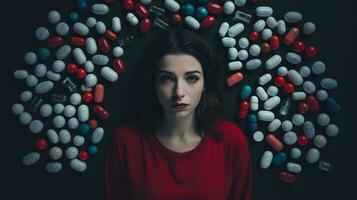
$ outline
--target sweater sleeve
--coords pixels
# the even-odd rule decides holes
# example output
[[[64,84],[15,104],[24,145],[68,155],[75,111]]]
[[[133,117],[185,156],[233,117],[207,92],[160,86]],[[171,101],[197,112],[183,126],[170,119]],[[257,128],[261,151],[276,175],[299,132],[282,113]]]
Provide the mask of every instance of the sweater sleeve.
[[[229,196],[229,200],[252,200],[252,177],[251,158],[248,146],[244,135],[240,129],[238,129],[239,134],[238,141],[234,148],[233,148],[235,152],[233,154],[235,158],[233,158],[233,174],[232,185]]]
[[[120,144],[121,141],[117,139],[116,135],[114,135],[106,155],[105,168],[105,176],[106,192],[107,200],[124,200],[129,199],[128,196],[127,191],[129,191],[125,189],[125,174],[123,164],[125,152],[124,145]]]

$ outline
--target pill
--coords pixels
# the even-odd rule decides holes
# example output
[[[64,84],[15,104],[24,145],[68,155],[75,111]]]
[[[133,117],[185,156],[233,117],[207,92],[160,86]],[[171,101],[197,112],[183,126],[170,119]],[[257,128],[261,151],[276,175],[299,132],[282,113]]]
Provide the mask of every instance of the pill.
[[[27,154],[22,158],[22,161],[23,165],[28,166],[32,165],[39,161],[40,157],[40,154],[37,152],[31,152]]]
[[[61,103],[56,103],[53,107],[53,111],[57,114],[61,114],[64,110],[64,105]]]
[[[255,131],[253,135],[253,138],[255,142],[259,142],[263,141],[264,137],[264,136],[263,132],[259,131]]]
[[[109,7],[105,4],[93,4],[92,7],[92,13],[98,15],[106,15],[109,11]]]
[[[79,122],[77,118],[73,117],[71,118],[67,121],[67,124],[70,129],[74,129],[78,128],[79,124]]]
[[[288,73],[288,69],[284,66],[282,66],[278,68],[278,75],[282,76],[286,76]]]
[[[280,151],[282,150],[284,146],[283,145],[279,140],[279,139],[272,134],[268,134],[265,138],[266,142],[276,151]]]
[[[331,78],[325,78],[321,80],[320,83],[321,87],[325,89],[329,89],[328,90],[336,88],[338,84],[336,80]]]
[[[285,34],[286,32],[286,28],[285,21],[283,20],[279,20],[277,23],[277,32],[281,35]]]
[[[81,95],[77,93],[73,93],[70,97],[70,100],[71,104],[75,105],[79,105],[79,104],[81,101]]]
[[[238,56],[238,50],[234,47],[232,47],[228,49],[228,58],[231,60],[235,60]]]
[[[299,73],[295,70],[289,70],[288,73],[288,77],[293,84],[297,86],[301,85],[303,83],[303,79]]]
[[[235,10],[235,6],[233,2],[231,1],[226,1],[223,6],[223,12],[227,15],[233,14],[234,10]]]
[[[200,28],[200,24],[196,19],[191,16],[186,16],[184,19],[185,24],[190,28],[194,30],[198,30]]]
[[[262,63],[260,59],[253,59],[249,60],[246,64],[246,69],[249,70],[254,70],[260,67]]]
[[[314,137],[315,135],[315,129],[314,124],[310,121],[306,121],[305,123],[304,121],[303,129],[304,133],[306,136],[306,137],[310,139]]]
[[[293,100],[297,101],[302,100],[304,100],[306,97],[306,93],[304,92],[293,92],[291,96]]]
[[[83,50],[79,48],[75,48],[73,51],[73,56],[77,63],[81,65],[83,65],[87,60],[87,59],[83,51],[81,51]]]
[[[110,68],[106,66],[102,68],[101,71],[101,75],[107,80],[111,82],[113,82],[117,81],[118,77],[118,75],[115,71]]]
[[[23,102],[27,102],[31,100],[33,96],[32,92],[28,90],[27,91],[23,91],[20,95],[20,100]]]
[[[254,56],[258,56],[261,52],[261,49],[259,45],[255,44],[254,44],[250,46],[249,51],[250,55]]]
[[[266,19],[266,24],[269,28],[274,29],[277,27],[278,23],[274,17],[271,16]]]
[[[52,129],[48,129],[50,130],[47,130],[46,134],[49,140],[52,144],[54,144],[58,143],[59,140],[58,135],[56,131]]]
[[[260,100],[264,101],[268,99],[268,96],[264,89],[260,86],[259,85],[256,89],[256,93]]]
[[[322,113],[318,115],[317,120],[318,124],[321,126],[326,126],[330,123],[330,119],[329,115],[326,114],[326,113]]]
[[[97,51],[97,45],[95,41],[92,37],[88,37],[86,40],[85,46],[88,54],[95,54]]]
[[[256,21],[253,26],[253,30],[257,32],[261,32],[265,27],[266,26],[266,22],[262,19],[261,19],[257,21]]]
[[[15,70],[13,76],[14,74],[14,78],[18,80],[24,79],[28,77],[28,72],[25,70]]]
[[[302,66],[299,71],[300,75],[304,78],[308,77],[311,73],[311,69],[307,66]]]
[[[292,174],[286,171],[280,171],[279,174],[279,179],[284,182],[289,183],[294,183],[296,181],[296,177]]]
[[[318,161],[320,154],[319,150],[315,148],[310,148],[307,153],[306,156],[306,158],[305,158],[308,163],[314,163]]]
[[[74,116],[76,112],[76,108],[72,105],[66,105],[64,108],[64,110],[63,115],[67,117],[72,117]]]
[[[109,58],[106,56],[101,54],[97,54],[92,57],[92,62],[96,65],[101,65],[101,66],[105,65],[109,62]]]
[[[36,29],[35,32],[35,36],[38,40],[43,41],[47,39],[48,39],[49,35],[49,32],[47,28],[45,27],[40,27]]]
[[[265,151],[263,154],[263,155],[260,160],[260,167],[263,169],[267,169],[271,164],[273,157],[273,153],[270,151]]]
[[[257,96],[251,96],[250,101],[250,107],[251,111],[257,111],[259,107],[259,101]]]
[[[238,61],[232,61],[234,62],[229,62],[228,65],[229,70],[238,70],[242,68],[242,62]]]
[[[69,31],[69,27],[66,23],[62,22],[57,24],[55,29],[58,35],[63,36],[67,35]]]
[[[265,65],[266,69],[271,70],[278,66],[281,63],[282,59],[280,55],[275,55],[273,56],[266,61]]]
[[[301,155],[301,150],[295,147],[291,149],[290,152],[290,156],[295,159],[298,159]]]
[[[19,120],[21,124],[26,125],[30,123],[32,119],[32,117],[30,113],[26,112],[22,112],[19,116]]]
[[[23,111],[24,113],[24,107],[23,105],[19,103],[16,103],[12,105],[11,110],[14,115],[18,115],[22,113]]]
[[[88,74],[85,79],[85,82],[86,86],[91,87],[95,86],[97,83],[97,76],[96,78],[95,74]]]
[[[238,44],[240,48],[244,49],[248,47],[249,45],[249,40],[247,38],[243,37],[239,39]]]
[[[269,86],[267,90],[267,94],[270,96],[276,96],[278,93],[279,92],[277,87],[272,85],[273,86]]]
[[[295,133],[291,131],[287,132],[286,132],[283,137],[283,139],[284,143],[288,145],[292,145],[296,143],[297,139],[297,137],[296,133]]]
[[[61,79],[61,75],[59,73],[55,73],[52,71],[47,71],[46,74],[46,76],[49,80],[54,81],[59,81]]]
[[[104,107],[98,104],[94,106],[93,109],[94,113],[103,120],[106,120],[110,115],[108,111],[107,110],[106,111]]]
[[[88,27],[84,24],[80,22],[76,22],[73,26],[73,31],[78,34],[82,36],[86,36],[89,32],[89,31]]]
[[[95,144],[99,143],[103,138],[104,134],[104,129],[100,127],[99,127],[97,128],[93,131],[93,132],[91,136],[91,142]]]
[[[304,124],[305,120],[304,116],[301,114],[295,114],[292,116],[292,120],[291,118],[292,123],[296,126],[300,126]]]
[[[58,11],[54,10],[53,10],[49,12],[48,15],[48,21],[53,24],[55,24],[59,22],[61,18],[60,13]]]
[[[247,59],[249,55],[248,56],[248,51],[244,49],[240,50],[238,52],[238,59],[241,61],[243,61]]]
[[[319,101],[324,101],[328,98],[328,94],[326,90],[321,89],[316,92],[316,97],[317,97]]]
[[[31,132],[36,134],[37,133],[38,133],[42,131],[44,126],[43,122],[39,120],[34,120],[29,124],[29,128]]]
[[[272,15],[273,13],[273,9],[271,7],[265,6],[260,6],[256,8],[256,10],[255,14],[259,17],[268,17]]]
[[[258,126],[257,122],[257,118],[255,114],[254,113],[250,113],[248,116],[248,120],[249,130],[250,132],[254,132],[256,131]],[[249,113],[247,111],[249,110],[245,108],[244,107],[245,111],[243,112]],[[239,117],[241,117],[240,115]]]
[[[271,110],[276,107],[276,106],[280,104],[281,100],[279,96],[274,96],[272,97],[271,97],[265,101],[263,106],[265,110]]]
[[[258,82],[260,85],[264,85],[268,83],[270,80],[271,82],[272,77],[270,73],[267,73],[265,74],[260,77],[259,76]]]
[[[286,60],[290,63],[295,65],[300,64],[302,60],[301,56],[295,53],[291,52],[290,52],[286,54]]]
[[[69,131],[65,129],[61,129],[58,134],[59,140],[62,144],[68,144],[71,140],[71,135]]]
[[[52,147],[49,151],[49,157],[54,160],[57,160],[61,158],[62,156],[62,149],[56,146]]]
[[[124,51],[122,47],[118,46],[114,48],[113,51],[113,55],[116,57],[121,57],[124,53]]]
[[[273,158],[272,163],[276,166],[278,166],[285,162],[287,158],[286,154],[284,152],[280,152],[276,154]]]
[[[85,141],[84,137],[79,135],[75,135],[77,136],[74,136],[73,140],[73,144],[78,147],[83,145]]]
[[[286,165],[286,170],[293,173],[300,173],[302,170],[302,168],[300,164],[296,163],[288,162]]]
[[[70,161],[70,167],[74,170],[80,172],[82,172],[86,170],[87,166],[88,165],[84,162],[77,159],[74,159]]]
[[[54,127],[59,128],[65,127],[64,126],[66,122],[64,117],[60,115],[57,115],[57,116],[53,118],[52,122]]]
[[[247,85],[244,85],[242,88],[240,93],[241,99],[247,99],[250,95],[252,90],[251,86]]]
[[[73,159],[77,157],[78,155],[78,148],[77,148],[73,146],[72,146],[68,148],[67,148],[65,152],[66,157],[69,159]]]
[[[311,35],[315,33],[316,29],[316,27],[314,23],[312,22],[305,22],[303,26],[303,32],[307,35]]]
[[[56,173],[60,171],[61,171],[62,167],[62,164],[59,162],[50,162],[45,165],[45,170],[50,173]]]
[[[294,11],[292,11],[285,13],[285,14],[284,18],[286,22],[291,23],[297,23],[301,21],[302,19],[302,14],[298,12]]]
[[[272,37],[272,33],[271,29],[267,28],[263,30],[261,36],[262,39],[264,40],[268,40]]]
[[[293,44],[296,39],[298,36],[300,32],[298,28],[294,27],[292,28],[291,28],[287,34],[285,36],[284,41],[285,45],[289,45]]]
[[[89,110],[87,105],[82,104],[82,105],[79,106],[77,110],[77,113],[79,121],[84,122],[88,121],[89,117]]]
[[[315,84],[313,82],[309,81],[305,81],[303,84],[303,88],[304,90],[307,94],[311,94],[315,92],[316,88]]]
[[[60,60],[62,60],[68,57],[70,54],[72,50],[70,46],[68,45],[64,45],[60,47],[56,52],[56,58]]]
[[[321,135],[316,135],[313,140],[314,145],[319,148],[324,148],[322,147],[326,146],[327,142],[327,140],[325,136]]]
[[[325,102],[326,107],[333,113],[336,113],[341,111],[341,107],[340,106],[336,100],[330,97],[328,97]]]
[[[93,62],[88,60],[88,62],[87,60],[84,66],[86,72],[89,73],[93,72],[95,68],[95,67],[93,63]]]
[[[135,26],[139,23],[138,19],[133,13],[129,12],[126,16],[126,20],[128,21],[130,25]],[[100,28],[97,28],[97,33],[99,29]],[[104,29],[104,32],[102,31],[99,32],[103,32],[104,34],[105,30]],[[101,28],[100,30],[102,30]]]
[[[333,165],[332,164],[325,161],[320,161],[318,164],[318,166],[319,170],[326,171],[324,172],[329,172],[333,169]]]
[[[235,37],[241,33],[244,29],[244,25],[241,23],[236,23],[235,25],[231,26],[228,30],[228,36],[233,37]]]
[[[339,129],[337,125],[333,124],[329,124],[326,128],[326,135],[330,137],[334,137],[338,135],[339,131]]]
[[[121,31],[121,21],[119,17],[113,17],[112,20],[112,29],[114,32],[118,32]]]
[[[279,129],[282,123],[281,122],[279,119],[275,119],[269,123],[268,127],[268,131],[270,132],[274,132]]]
[[[325,64],[321,61],[317,61],[315,62],[314,62],[311,68],[313,73],[316,75],[320,75],[324,73],[326,69],[326,68]]]
[[[236,44],[236,40],[234,38],[230,37],[224,37],[220,40],[222,41],[222,45],[225,47],[234,47]]]
[[[220,26],[218,32],[219,36],[221,37],[225,37],[225,36],[227,33],[229,28],[229,24],[227,22],[223,22]]]
[[[35,64],[37,61],[37,57],[35,53],[33,52],[27,52],[24,56],[25,63],[31,65]]]
[[[264,110],[260,110],[259,112],[258,110],[258,114],[257,116],[259,120],[264,121],[270,122],[274,120],[275,116],[273,112]]]

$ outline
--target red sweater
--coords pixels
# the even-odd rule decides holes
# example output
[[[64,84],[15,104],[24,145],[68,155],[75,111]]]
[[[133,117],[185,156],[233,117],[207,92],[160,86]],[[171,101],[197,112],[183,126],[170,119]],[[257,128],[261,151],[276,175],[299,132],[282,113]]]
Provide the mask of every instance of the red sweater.
[[[250,200],[252,191],[252,174],[250,153],[244,136],[240,128],[233,124],[227,121],[222,121],[216,125],[224,135],[224,139],[220,142],[216,142],[212,137],[206,134],[200,142],[199,145],[192,150],[182,153],[175,152],[162,145],[155,135],[146,136],[140,135],[131,125],[124,125],[117,130],[113,138],[107,154],[105,171],[106,185],[106,191],[108,200],[138,199],[161,200],[223,200],[227,199],[234,200]]]

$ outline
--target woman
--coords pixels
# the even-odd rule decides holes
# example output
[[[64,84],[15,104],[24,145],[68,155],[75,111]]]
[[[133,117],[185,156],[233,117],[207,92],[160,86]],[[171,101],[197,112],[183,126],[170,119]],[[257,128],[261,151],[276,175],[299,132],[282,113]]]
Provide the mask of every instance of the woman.
[[[242,199],[246,200],[251,199],[251,159],[245,138],[240,128],[233,124],[224,120],[220,114],[218,83],[218,70],[211,50],[205,41],[194,33],[183,29],[176,29],[163,34],[147,48],[142,60],[138,62],[137,73],[135,73],[137,83],[133,91],[139,91],[134,100],[131,112],[130,122],[117,129],[107,154],[105,177],[106,177],[106,192],[109,200],[120,199],[152,199],[163,200],[170,199],[219,200],[230,199],[235,200]]]

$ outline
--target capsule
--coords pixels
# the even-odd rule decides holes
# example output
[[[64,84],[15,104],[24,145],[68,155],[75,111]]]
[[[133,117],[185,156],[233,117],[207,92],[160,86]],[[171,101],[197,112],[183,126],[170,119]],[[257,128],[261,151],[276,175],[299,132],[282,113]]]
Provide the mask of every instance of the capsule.
[[[99,42],[99,46],[102,51],[102,52],[107,53],[109,53],[110,52],[112,48],[108,41],[108,40],[103,37],[104,38],[100,38],[98,44]]]
[[[209,16],[207,17],[203,20],[202,21],[200,27],[201,25],[201,28],[205,29],[210,27],[214,24],[216,23],[216,19],[212,16]]]
[[[273,157],[273,153],[270,151],[265,151],[263,155],[260,160],[260,167],[263,169],[267,169],[271,164]]]
[[[70,161],[70,165],[72,169],[76,171],[81,172],[85,171],[87,167],[86,163],[77,159],[74,159]]]
[[[245,119],[247,116],[249,112],[249,102],[247,101],[242,101],[240,105],[240,107],[238,117],[241,119]]]
[[[234,74],[229,77],[228,77],[226,81],[228,86],[232,86],[236,84],[242,80],[243,78],[243,74],[240,72],[238,72]]]
[[[135,26],[139,23],[138,19],[137,18],[133,13],[129,12],[126,16],[126,20],[128,21],[130,25]]]
[[[102,68],[101,71],[101,75],[107,80],[111,82],[113,82],[117,81],[118,77],[118,75],[115,71],[110,68],[106,66]]]
[[[235,37],[241,33],[244,29],[244,25],[241,23],[236,23],[235,25],[231,26],[228,30],[228,36],[233,37]]]
[[[266,61],[265,65],[266,69],[271,70],[278,66],[282,61],[282,59],[280,55],[275,55],[273,56]]]
[[[209,13],[214,14],[218,14],[222,13],[222,8],[219,4],[213,3],[209,3],[204,6],[207,8],[207,9]]]
[[[267,128],[269,132],[273,132],[277,131],[280,127],[282,123],[281,123],[280,119],[275,119],[269,123],[268,128]]]
[[[229,70],[234,71],[232,70],[237,70],[241,69],[243,65],[242,66],[242,62],[238,61],[232,61],[234,62],[229,62],[228,65]]]
[[[280,104],[281,100],[279,96],[274,96],[270,98],[265,101],[263,106],[265,110],[271,110],[275,108],[276,106]]]
[[[108,118],[110,115],[108,111],[104,109],[104,107],[100,105],[95,105],[93,108],[94,113],[102,119],[104,120]]]
[[[289,45],[293,44],[296,39],[298,36],[300,32],[298,28],[294,27],[292,28],[291,28],[289,32],[286,35],[284,39],[284,43],[285,45]]]
[[[291,52],[290,52],[286,54],[286,60],[290,63],[295,65],[300,64],[302,60],[301,56],[295,53]]]
[[[47,40],[47,46],[52,49],[56,48],[63,45],[64,41],[65,40],[61,37],[59,36],[55,36],[50,38]]]
[[[241,99],[243,99],[243,100],[248,98],[250,96],[252,89],[249,85],[244,85],[241,90],[240,97],[241,95]]]
[[[296,179],[295,175],[294,175],[290,173],[285,171],[281,171],[279,174],[279,179],[284,182],[289,183],[293,183],[297,180]]]
[[[273,9],[271,7],[265,6],[260,6],[256,8],[256,10],[255,14],[259,17],[268,17],[272,15],[273,13]]]
[[[140,25],[139,25],[141,33],[145,33],[149,32],[149,31],[151,27],[151,22],[149,18],[146,18],[140,21]]]
[[[249,70],[254,70],[260,67],[262,63],[260,59],[253,59],[249,60],[246,64],[246,69]]]
[[[301,21],[302,19],[302,14],[298,12],[294,11],[289,11],[291,12],[287,12],[284,17],[285,21],[289,23],[297,23]]]
[[[337,113],[341,111],[341,107],[340,106],[336,100],[330,97],[328,97],[325,102],[326,107],[331,111],[334,113]]]
[[[134,8],[136,12],[140,17],[145,18],[149,17],[149,12],[146,8],[145,6],[140,3],[136,3],[134,7]]]
[[[274,113],[270,111],[260,110],[258,113],[258,119],[262,121],[266,121],[268,122],[273,121],[275,117]]]
[[[256,131],[257,129],[257,118],[255,114],[254,113],[250,113],[248,116],[249,128],[250,132],[252,132],[252,133]]]
[[[190,28],[194,30],[198,30],[200,28],[200,24],[196,19],[191,16],[186,16],[184,19],[185,24]]]
[[[93,132],[91,136],[91,141],[93,144],[97,144],[98,143],[103,139],[104,133],[104,129],[100,127],[96,128]]]
[[[227,22],[223,22],[220,27],[218,31],[218,33],[220,37],[224,37],[227,33],[229,28],[229,24]],[[235,39],[231,38],[234,40],[234,43],[236,42]],[[232,45],[234,46],[236,44]],[[231,45],[230,47],[232,47]],[[222,42],[223,44],[223,41]]]
[[[318,161],[320,154],[319,150],[315,148],[310,148],[312,149],[309,149],[306,155],[306,161],[309,163],[314,163]]]
[[[272,163],[276,166],[278,166],[285,162],[287,158],[286,154],[284,152],[280,152],[276,154],[273,158]]]
[[[72,53],[74,58],[78,64],[82,65],[83,64],[87,61],[87,59],[83,51],[79,48],[75,48],[73,51],[73,53]]]
[[[169,10],[172,12],[176,12],[179,11],[180,7],[180,4],[178,3],[174,0],[165,0],[164,2],[164,6]]]
[[[226,1],[223,5],[223,12],[227,15],[233,14],[234,10],[235,10],[235,6],[233,2],[231,1]]]
[[[276,151],[280,151],[282,150],[284,146],[280,141],[278,138],[277,138],[272,134],[268,134],[265,139],[268,144]]]
[[[250,107],[251,111],[257,111],[259,107],[259,100],[257,96],[251,96],[250,101]]]
[[[309,107],[312,112],[315,112],[319,110],[319,105],[318,101],[315,96],[311,95],[309,95],[306,99],[307,103]]]
[[[82,36],[86,36],[89,32],[89,31],[88,27],[84,24],[80,22],[76,22],[73,26],[73,28],[74,32]]]
[[[256,93],[260,100],[261,99],[263,101],[267,100],[268,98],[268,96],[264,89],[260,86],[259,85],[256,89]]]
[[[112,20],[112,29],[114,32],[118,32],[121,31],[121,22],[119,17],[113,17]]]

